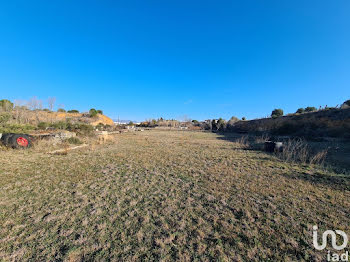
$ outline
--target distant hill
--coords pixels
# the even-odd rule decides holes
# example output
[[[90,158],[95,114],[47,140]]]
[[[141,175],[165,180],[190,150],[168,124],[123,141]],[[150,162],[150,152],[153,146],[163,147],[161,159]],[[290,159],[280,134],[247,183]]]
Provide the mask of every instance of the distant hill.
[[[87,114],[81,113],[75,113],[57,112],[37,111],[25,110],[20,112],[21,116],[20,117],[24,119],[27,123],[33,124],[37,124],[40,122],[54,122],[70,120],[73,122],[81,122],[89,124],[95,126],[99,124],[108,125],[115,125],[112,119],[104,115],[99,114],[95,117],[91,117]],[[18,118],[18,112],[14,109],[13,114],[15,118]]]
[[[283,117],[273,118],[259,119],[247,121],[238,121],[234,126],[233,131],[244,133],[270,133],[276,135],[286,135],[311,137],[341,137],[350,138],[350,108],[345,109],[334,109],[324,110],[308,113],[288,115]]]

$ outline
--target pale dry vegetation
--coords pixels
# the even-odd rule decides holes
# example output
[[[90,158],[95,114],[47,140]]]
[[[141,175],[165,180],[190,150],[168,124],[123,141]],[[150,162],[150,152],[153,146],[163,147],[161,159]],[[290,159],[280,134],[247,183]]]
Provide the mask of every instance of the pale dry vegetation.
[[[285,162],[272,155],[260,151],[246,150],[241,146],[245,141],[233,142],[211,133],[193,132],[147,131],[136,133],[126,133],[116,136],[117,140],[105,144],[70,152],[66,155],[49,155],[40,150],[19,151],[9,150],[1,152],[0,165],[0,257],[6,261],[133,261],[142,259],[147,261],[170,260],[189,261],[193,260],[252,261],[321,261],[325,256],[312,248],[312,226],[318,224],[321,229],[340,229],[350,233],[350,183],[348,177],[330,173],[316,166]]]

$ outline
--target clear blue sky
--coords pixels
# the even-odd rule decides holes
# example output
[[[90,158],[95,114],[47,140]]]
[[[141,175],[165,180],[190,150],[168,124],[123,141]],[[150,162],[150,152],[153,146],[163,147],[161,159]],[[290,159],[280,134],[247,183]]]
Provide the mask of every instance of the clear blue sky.
[[[287,112],[295,112],[298,107],[327,105],[334,106],[350,98],[350,0],[283,1],[255,0],[227,1],[168,1],[85,1],[15,1],[0,1],[0,98],[17,99],[28,99],[33,96],[43,99],[54,96],[59,104],[64,104],[66,109],[87,110],[92,107],[104,110],[106,114],[114,118],[141,120],[148,118],[176,118],[185,115],[193,119],[204,119],[222,117],[227,119],[233,116],[252,118],[269,115],[274,108],[282,108]]]

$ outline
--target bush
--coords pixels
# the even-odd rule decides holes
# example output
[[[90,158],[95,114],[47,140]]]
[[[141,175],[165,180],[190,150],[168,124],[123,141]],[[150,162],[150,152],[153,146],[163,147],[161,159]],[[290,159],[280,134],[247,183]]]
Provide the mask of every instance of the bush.
[[[350,106],[350,100],[348,100],[343,103],[349,106]]]
[[[280,117],[284,115],[284,113],[282,109],[274,109],[271,114],[271,117],[274,118]]]
[[[68,130],[71,131],[75,132],[82,135],[92,135],[94,131],[94,127],[92,125],[80,123],[76,123],[78,124],[71,125]]]
[[[14,106],[12,102],[8,100],[4,99],[2,100],[0,100],[0,109],[1,109],[6,112],[8,112],[12,110]]]
[[[217,131],[224,131],[226,130],[226,126],[227,124],[225,120],[221,118],[220,117],[217,121],[213,120],[213,129]]]
[[[297,114],[301,114],[305,112],[305,109],[303,108],[299,108],[296,112]]]
[[[200,125],[199,121],[195,120],[192,120],[193,125],[195,126],[199,126]]]
[[[73,110],[69,110],[68,113],[79,113],[79,111],[74,109]]]
[[[94,117],[97,116],[98,113],[96,109],[93,108],[89,110],[89,113],[90,117]]]
[[[49,127],[51,127],[57,129],[64,130],[68,130],[68,128],[70,124],[70,123],[63,121],[58,121],[60,122],[56,122],[49,125]]]
[[[238,117],[232,116],[229,121],[230,123],[234,123],[239,121],[239,119],[237,118]]]
[[[38,129],[42,130],[46,130],[50,125],[49,123],[45,122],[40,122],[38,125]]]
[[[35,127],[31,125],[30,125],[12,124],[11,125],[7,125],[2,127],[0,127],[0,133],[26,133],[35,130]]]
[[[103,115],[103,111],[101,110],[97,110],[97,113]]]
[[[60,130],[65,130],[78,133],[78,134],[85,135],[92,135],[94,131],[94,127],[91,125],[83,123],[74,123],[74,124],[68,121],[60,121],[58,122],[53,123],[49,123],[43,122],[39,123],[38,128],[41,129],[45,129],[49,127],[52,128]]]
[[[8,122],[11,118],[11,114],[9,113],[4,113],[0,114],[0,124],[4,124]]]
[[[233,129],[235,123],[239,121],[240,120],[236,117],[234,116],[232,116],[230,120],[227,122],[226,129],[231,130]]]
[[[56,111],[59,112],[66,112],[66,110],[62,108],[60,108]]]
[[[318,110],[314,107],[306,107],[305,110],[305,112],[313,112]]]
[[[280,125],[282,126],[280,126],[271,132],[275,135],[291,135],[297,133],[301,127],[299,123],[289,122],[285,122]]]
[[[246,119],[246,117],[242,117],[242,121],[245,121]]]
[[[79,138],[75,137],[71,137],[65,140],[65,141],[70,144],[79,145],[83,143]]]
[[[99,130],[103,130],[105,127],[106,126],[102,123],[100,123],[94,127]]]
[[[207,121],[200,123],[200,127],[205,130],[212,130],[212,123],[209,119],[209,121]]]
[[[329,150],[312,151],[309,146],[304,140],[300,139],[289,139],[288,141],[284,143],[282,152],[278,152],[277,154],[279,158],[287,162],[300,162],[304,164],[310,164],[323,165],[324,162],[326,158],[328,151]]]

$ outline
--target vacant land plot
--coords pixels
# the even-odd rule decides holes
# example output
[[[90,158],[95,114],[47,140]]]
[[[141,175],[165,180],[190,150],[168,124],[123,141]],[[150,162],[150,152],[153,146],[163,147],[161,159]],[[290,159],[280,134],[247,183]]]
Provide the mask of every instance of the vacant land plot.
[[[347,177],[331,173],[315,167],[284,163],[273,156],[257,151],[245,150],[238,144],[222,139],[217,134],[193,132],[148,131],[135,134],[129,133],[118,136],[116,144],[105,145],[92,149],[85,149],[60,156],[49,155],[34,149],[27,151],[1,151],[0,164],[0,258],[4,260],[61,261],[152,260],[181,260],[282,261],[322,261],[326,255],[315,250],[312,245],[312,226],[317,225],[322,229],[339,229],[350,233],[350,183]]]

